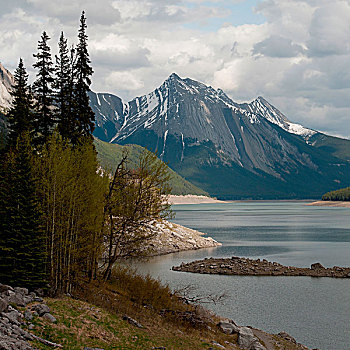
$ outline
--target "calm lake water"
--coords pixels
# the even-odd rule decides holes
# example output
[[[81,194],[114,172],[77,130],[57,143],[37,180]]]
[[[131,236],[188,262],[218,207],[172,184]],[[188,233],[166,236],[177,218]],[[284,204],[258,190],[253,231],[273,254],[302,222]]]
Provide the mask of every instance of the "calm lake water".
[[[171,267],[180,263],[208,257],[224,257],[239,256],[255,258],[264,258],[287,265],[308,266],[315,262],[321,262],[325,267],[340,266],[350,266],[350,208],[307,207],[304,202],[257,202],[253,201],[219,204],[179,205],[173,207],[176,213],[174,222],[204,232],[224,245],[218,248],[179,253],[154,258],[147,263],[139,266],[140,271],[149,273],[167,283],[174,288],[180,288],[190,284],[197,288],[196,294],[226,294],[224,301],[217,305],[206,305],[219,314],[232,319],[241,325],[249,325],[273,333],[285,331],[307,346],[324,350],[350,350],[350,279],[313,278],[309,277],[261,277],[204,275],[170,271]]]

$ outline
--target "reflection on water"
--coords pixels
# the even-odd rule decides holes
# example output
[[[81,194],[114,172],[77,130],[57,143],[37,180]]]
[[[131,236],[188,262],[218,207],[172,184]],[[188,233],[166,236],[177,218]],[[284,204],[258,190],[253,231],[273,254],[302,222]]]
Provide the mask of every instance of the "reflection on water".
[[[243,325],[251,325],[273,333],[277,333],[284,330],[309,347],[317,347],[323,350],[348,350],[350,342],[350,279],[313,278],[309,277],[262,277],[205,275],[184,273],[171,271],[171,267],[181,263],[212,256],[221,257],[241,256],[266,259],[276,261],[286,265],[309,266],[314,262],[320,262],[325,266],[350,266],[350,208],[309,207],[303,202],[235,202],[223,204],[178,205],[174,207],[176,214],[175,222],[203,232],[223,243],[222,247],[173,254],[152,258],[148,263],[136,264],[141,272],[149,272],[174,288],[182,287],[190,284],[197,286],[197,293],[208,294],[219,294],[226,293],[227,297],[222,304],[210,306],[214,311],[223,316],[231,318]]]

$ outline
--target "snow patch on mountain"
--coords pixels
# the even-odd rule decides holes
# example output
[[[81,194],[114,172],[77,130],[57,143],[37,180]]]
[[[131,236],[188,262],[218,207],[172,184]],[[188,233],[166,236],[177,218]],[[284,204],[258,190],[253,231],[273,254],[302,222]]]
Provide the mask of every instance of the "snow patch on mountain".
[[[266,119],[270,122],[277,125],[286,131],[291,133],[305,137],[309,137],[315,134],[317,132],[299,124],[293,123],[288,120],[282,113],[263,98],[263,97],[259,96],[258,98],[249,104],[248,103],[248,107],[254,114],[260,115]]]

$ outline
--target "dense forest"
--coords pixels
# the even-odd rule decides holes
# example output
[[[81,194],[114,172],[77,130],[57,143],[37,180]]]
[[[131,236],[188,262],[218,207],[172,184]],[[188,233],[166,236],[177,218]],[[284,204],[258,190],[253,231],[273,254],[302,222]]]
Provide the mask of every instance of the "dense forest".
[[[170,194],[169,175],[166,165],[158,161],[155,155],[147,151],[141,152],[134,167],[128,166],[129,154],[124,151],[113,176],[102,170],[98,162],[92,135],[94,128],[94,114],[89,105],[89,93],[93,71],[89,56],[86,18],[84,11],[81,16],[77,45],[69,47],[63,31],[58,42],[58,53],[53,61],[49,43],[50,37],[43,31],[34,55],[35,61],[36,78],[32,85],[28,84],[28,76],[23,60],[20,59],[14,77],[15,83],[12,90],[13,104],[6,116],[7,134],[2,133],[0,185],[0,279],[4,283],[31,288],[43,287],[52,295],[71,292],[81,283],[98,278],[106,280],[110,278],[113,265],[121,258],[139,254],[139,247],[152,237],[149,228],[154,221],[170,216],[170,206],[164,200]]]
[[[327,201],[350,201],[350,187],[346,187],[348,188],[338,189],[340,190],[331,191],[327,193],[322,196],[322,200]]]

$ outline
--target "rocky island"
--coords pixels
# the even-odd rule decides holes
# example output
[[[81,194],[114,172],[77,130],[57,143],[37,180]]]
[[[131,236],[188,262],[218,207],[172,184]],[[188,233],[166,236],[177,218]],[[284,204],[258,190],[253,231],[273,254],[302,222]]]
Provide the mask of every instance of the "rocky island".
[[[238,257],[229,258],[207,258],[187,263],[183,263],[179,266],[172,267],[172,270],[176,271],[206,274],[238,275],[251,276],[299,276],[322,277],[345,278],[350,278],[350,267],[341,267],[335,266],[331,268],[325,268],[319,263],[312,264],[310,268],[303,267],[285,266],[275,262],[270,262],[265,259],[253,259]]]

